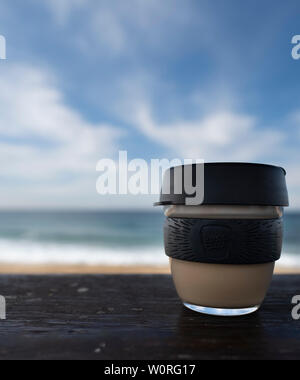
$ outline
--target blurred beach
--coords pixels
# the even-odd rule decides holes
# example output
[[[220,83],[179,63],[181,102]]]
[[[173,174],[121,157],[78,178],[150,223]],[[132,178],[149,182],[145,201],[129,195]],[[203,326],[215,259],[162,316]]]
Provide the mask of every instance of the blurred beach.
[[[43,212],[39,211],[31,212],[15,212],[0,212],[0,273],[165,273],[169,273],[168,260],[164,253],[163,244],[163,229],[164,217],[162,213],[156,212],[119,212],[115,211],[105,212],[81,212],[77,211]],[[285,238],[282,258],[277,264],[277,272],[286,273],[300,272],[300,213],[286,213],[285,218]]]

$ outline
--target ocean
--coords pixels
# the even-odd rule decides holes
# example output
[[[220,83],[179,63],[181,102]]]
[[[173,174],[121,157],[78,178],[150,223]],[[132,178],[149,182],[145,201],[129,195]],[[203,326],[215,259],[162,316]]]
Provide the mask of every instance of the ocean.
[[[37,264],[102,265],[167,265],[168,260],[164,253],[163,244],[163,232],[164,214],[155,212],[46,212],[34,211],[36,212],[0,212],[0,263],[15,264]],[[285,218],[285,237],[283,255],[280,264],[284,266],[300,266],[300,213],[286,213]]]

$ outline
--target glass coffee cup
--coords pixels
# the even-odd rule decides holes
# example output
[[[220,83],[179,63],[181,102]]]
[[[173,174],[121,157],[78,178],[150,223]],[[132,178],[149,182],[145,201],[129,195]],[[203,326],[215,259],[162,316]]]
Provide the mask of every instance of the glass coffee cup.
[[[166,218],[164,230],[165,250],[170,259],[172,275],[177,292],[182,301],[187,308],[205,314],[224,316],[238,316],[250,314],[258,310],[263,303],[272,279],[276,261],[281,257],[283,234],[283,209],[289,204],[286,183],[286,173],[284,169],[268,165],[232,163],[201,164],[204,172],[200,185],[195,178],[198,171],[197,165],[172,168],[166,173],[160,201],[156,205],[164,206]],[[190,187],[203,186],[204,196],[201,205],[186,205],[191,196],[185,192],[186,184]],[[165,191],[168,186],[169,191]]]

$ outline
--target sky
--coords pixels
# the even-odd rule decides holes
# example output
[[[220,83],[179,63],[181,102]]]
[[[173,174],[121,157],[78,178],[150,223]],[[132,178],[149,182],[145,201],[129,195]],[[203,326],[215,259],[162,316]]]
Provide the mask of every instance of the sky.
[[[58,0],[2,0],[0,4],[0,35],[5,36],[7,45],[7,60],[0,60],[0,208],[151,208],[154,196],[101,196],[96,192],[97,162],[103,158],[117,159],[119,150],[127,150],[129,159],[138,158],[149,160],[159,158],[202,158],[208,162],[228,161],[269,163],[286,167],[292,209],[300,209],[300,62],[292,58],[292,37],[300,34],[300,5],[298,0],[269,0],[245,2],[238,0]]]

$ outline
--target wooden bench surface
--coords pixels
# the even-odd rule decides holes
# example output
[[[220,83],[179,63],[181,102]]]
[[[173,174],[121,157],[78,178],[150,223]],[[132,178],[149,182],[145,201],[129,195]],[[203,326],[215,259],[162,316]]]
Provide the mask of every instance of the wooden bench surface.
[[[199,315],[184,308],[177,297],[170,276],[164,275],[148,275],[100,276],[0,276],[0,294],[7,298],[7,320],[0,322],[0,359],[143,359],[147,360],[210,359],[300,359],[300,322],[292,319],[292,297],[300,293],[300,276],[275,276],[269,293],[264,305],[258,313],[244,317],[231,319]]]

